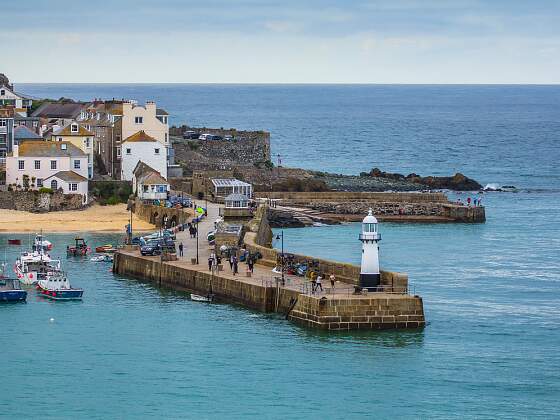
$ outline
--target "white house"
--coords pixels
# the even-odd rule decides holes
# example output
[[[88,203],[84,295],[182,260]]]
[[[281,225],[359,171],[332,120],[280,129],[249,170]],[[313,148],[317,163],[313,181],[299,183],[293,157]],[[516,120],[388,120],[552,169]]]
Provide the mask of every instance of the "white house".
[[[143,161],[162,176],[165,179],[167,179],[167,161],[166,150],[164,146],[154,138],[150,136],[143,131],[139,131],[134,134],[126,138],[122,143],[122,169],[121,180],[132,180],[134,170],[139,161]]]
[[[54,129],[50,140],[59,142],[64,141],[71,143],[83,151],[88,157],[88,178],[93,178],[93,155],[94,157],[93,146],[94,134],[81,124],[77,122],[73,121],[61,128]]]
[[[11,87],[4,84],[0,85],[0,105],[10,105],[14,106],[17,110],[22,112],[26,114],[27,108],[31,107],[32,103],[32,100],[24,95],[14,92]]]
[[[26,140],[14,145],[13,152],[6,159],[6,184],[20,188],[37,189],[44,186],[55,190],[62,189],[65,194],[70,193],[82,194],[87,203],[87,195],[88,157],[84,152],[69,142],[50,142],[31,140]]]
[[[136,166],[133,172],[133,191],[135,191],[137,197],[143,200],[166,200],[170,189],[169,183],[162,177],[160,173],[141,161],[139,161]]]

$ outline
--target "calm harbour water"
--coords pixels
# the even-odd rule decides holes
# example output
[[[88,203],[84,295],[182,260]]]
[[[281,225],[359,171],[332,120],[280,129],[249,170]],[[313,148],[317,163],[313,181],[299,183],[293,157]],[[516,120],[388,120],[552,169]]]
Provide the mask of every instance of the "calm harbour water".
[[[302,329],[282,319],[228,305],[203,305],[188,301],[185,296],[112,275],[107,264],[63,257],[73,283],[86,289],[82,303],[40,301],[31,290],[28,304],[0,306],[2,365],[0,409],[11,417],[225,417],[310,418],[403,417],[549,418],[558,416],[560,388],[560,258],[560,179],[558,174],[560,118],[560,87],[530,86],[230,86],[208,85],[24,85],[19,90],[35,96],[90,98],[131,97],[156,100],[173,115],[173,121],[201,125],[268,129],[272,134],[274,153],[281,153],[285,163],[354,174],[375,166],[392,171],[447,174],[456,169],[485,183],[516,184],[522,192],[485,194],[488,223],[476,225],[381,224],[381,263],[386,268],[408,272],[417,293],[423,296],[429,326],[420,331],[325,334]],[[358,223],[341,226],[285,230],[285,246],[289,250],[352,262],[359,262]],[[12,264],[19,249],[5,246],[7,237],[27,235],[0,235],[0,251]],[[93,245],[115,241],[120,235],[85,234]],[[59,252],[71,241],[71,235],[48,235]]]

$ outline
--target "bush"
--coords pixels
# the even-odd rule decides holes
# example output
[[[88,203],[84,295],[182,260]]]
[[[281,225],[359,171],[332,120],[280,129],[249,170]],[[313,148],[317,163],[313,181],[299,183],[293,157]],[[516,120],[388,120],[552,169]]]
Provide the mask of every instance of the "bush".
[[[107,205],[116,205],[122,202],[120,198],[116,196],[111,196],[106,202]]]
[[[39,193],[46,193],[53,194],[53,190],[50,188],[44,187],[42,187],[38,189]]]

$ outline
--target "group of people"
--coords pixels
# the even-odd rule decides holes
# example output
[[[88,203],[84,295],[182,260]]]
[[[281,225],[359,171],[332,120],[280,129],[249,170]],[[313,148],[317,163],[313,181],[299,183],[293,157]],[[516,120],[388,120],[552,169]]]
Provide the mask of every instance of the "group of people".
[[[197,228],[193,223],[189,223],[188,226],[189,234],[191,238],[196,238],[197,234]]]
[[[482,206],[481,201],[482,203],[482,197],[478,196],[473,197],[475,198],[467,197],[466,201],[466,205],[471,208],[471,203],[473,207],[477,207]],[[465,205],[460,197],[457,201],[457,204],[461,205]]]
[[[235,253],[231,253],[231,255],[227,256],[227,260],[229,263],[232,274],[235,275],[239,273],[239,259]],[[212,253],[208,259],[208,269],[211,271],[214,265],[214,268],[221,264],[222,258],[214,253]],[[255,258],[248,253],[248,251],[245,251],[245,259],[247,266],[249,272],[253,273],[254,271]]]
[[[320,290],[322,293],[323,289],[323,284],[322,286],[324,278],[322,273],[316,273],[318,274],[311,273],[312,294]],[[336,278],[334,274],[329,275],[329,279],[331,286],[331,290],[334,291],[335,289]]]

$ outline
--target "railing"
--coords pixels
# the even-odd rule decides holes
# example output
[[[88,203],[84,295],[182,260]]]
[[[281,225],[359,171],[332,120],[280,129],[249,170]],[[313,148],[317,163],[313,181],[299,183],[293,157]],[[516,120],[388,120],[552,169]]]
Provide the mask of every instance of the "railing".
[[[374,295],[377,293],[391,294],[406,295],[416,295],[414,285],[410,285],[407,287],[396,287],[388,285],[379,285],[374,289],[369,290],[360,288],[359,286],[347,287],[337,287],[323,286],[323,290],[318,289],[312,282],[306,282],[301,285],[300,293],[312,296],[322,296],[338,294],[342,294],[348,296],[360,296]]]

